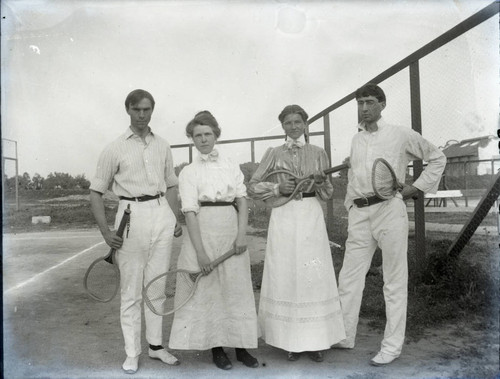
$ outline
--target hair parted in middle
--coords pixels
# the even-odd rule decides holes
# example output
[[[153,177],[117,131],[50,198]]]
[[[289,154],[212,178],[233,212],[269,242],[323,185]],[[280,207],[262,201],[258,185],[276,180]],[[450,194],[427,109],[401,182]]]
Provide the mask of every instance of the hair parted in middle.
[[[186,129],[186,135],[192,139],[194,128],[198,125],[205,125],[210,126],[217,139],[221,134],[221,130],[217,121],[213,115],[209,111],[205,110],[197,113],[193,119],[187,124]]]
[[[287,105],[281,112],[278,117],[279,121],[283,123],[285,117],[290,114],[299,114],[304,122],[305,123],[307,123],[308,117],[308,115],[304,109],[298,105]]]

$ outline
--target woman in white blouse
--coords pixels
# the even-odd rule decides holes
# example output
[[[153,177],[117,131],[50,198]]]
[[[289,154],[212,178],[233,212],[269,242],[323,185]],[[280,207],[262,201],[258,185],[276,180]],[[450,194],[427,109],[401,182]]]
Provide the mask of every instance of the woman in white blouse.
[[[178,269],[200,270],[206,275],[201,279],[195,294],[186,305],[175,313],[169,343],[170,348],[184,350],[212,350],[213,360],[217,367],[228,370],[232,365],[223,348],[224,346],[235,348],[236,359],[249,367],[258,367],[258,361],[247,352],[246,348],[257,348],[258,340],[258,330],[256,310],[251,278],[249,253],[247,249],[246,234],[248,211],[246,197],[246,188],[243,182],[244,177],[238,165],[227,159],[214,148],[215,143],[221,132],[216,119],[206,110],[195,115],[194,119],[186,126],[186,135],[192,139],[199,154],[190,165],[184,167],[179,176],[179,189],[188,232],[184,239],[177,265]],[[232,248],[236,249],[236,254],[215,268],[210,263]],[[182,286],[184,280],[190,280],[188,276],[178,276],[177,286]]]

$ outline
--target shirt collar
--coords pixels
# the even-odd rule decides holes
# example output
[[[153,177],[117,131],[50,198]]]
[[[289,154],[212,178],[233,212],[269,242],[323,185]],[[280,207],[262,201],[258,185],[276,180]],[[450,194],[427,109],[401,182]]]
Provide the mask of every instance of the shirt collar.
[[[305,139],[304,135],[302,135],[296,140],[295,140],[287,136],[285,144],[287,148],[291,149],[294,145],[295,146],[299,148],[302,148],[306,142],[305,143]]]
[[[126,131],[123,136],[125,140],[130,138],[131,137],[135,135],[135,134],[131,128],[130,125]],[[148,137],[150,135],[154,137],[154,134],[151,128],[151,127],[148,126],[149,130],[149,133],[145,136]]]
[[[387,124],[383,118],[382,116],[376,123],[378,127],[378,130],[380,130],[384,128]],[[365,131],[367,131],[363,121],[362,123],[359,123],[357,127],[362,130]]]
[[[210,153],[206,154],[199,154],[199,159],[203,162],[211,161],[214,162],[218,160],[219,155],[218,150],[214,148]]]

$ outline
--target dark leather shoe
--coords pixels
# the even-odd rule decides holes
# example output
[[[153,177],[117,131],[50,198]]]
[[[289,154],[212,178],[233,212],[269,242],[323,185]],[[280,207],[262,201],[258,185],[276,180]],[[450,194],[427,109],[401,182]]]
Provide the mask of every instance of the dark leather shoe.
[[[251,355],[250,355],[246,349],[241,348],[237,348],[235,349],[236,353],[236,356],[237,360],[241,362],[246,366],[251,368],[255,368],[259,366],[258,360]]]
[[[213,357],[213,361],[217,367],[224,370],[228,370],[232,368],[232,365],[230,361],[225,353],[223,349],[217,349],[216,351],[212,350]]]
[[[324,360],[323,353],[320,351],[315,351],[311,352],[308,352],[310,359],[316,362],[321,362]]]
[[[300,357],[300,353],[292,352],[288,352],[288,356],[287,357],[288,361],[297,361]]]

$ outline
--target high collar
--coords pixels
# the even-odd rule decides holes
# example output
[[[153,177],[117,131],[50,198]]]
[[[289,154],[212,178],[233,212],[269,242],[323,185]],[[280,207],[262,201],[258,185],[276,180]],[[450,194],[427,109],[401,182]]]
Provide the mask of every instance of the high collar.
[[[211,152],[207,154],[203,154],[199,153],[199,157],[200,161],[204,162],[208,162],[209,161],[214,162],[218,160],[219,154],[217,149],[215,147]]]
[[[377,132],[378,131],[382,129],[387,125],[382,116],[376,123],[378,128]],[[364,122],[360,122],[357,127],[362,130],[368,132],[369,132],[366,128]]]
[[[290,149],[291,148],[295,146],[299,148],[302,148],[305,144],[306,143],[304,134],[303,136],[302,134],[297,140],[295,140],[287,136],[285,142],[286,147]]]

